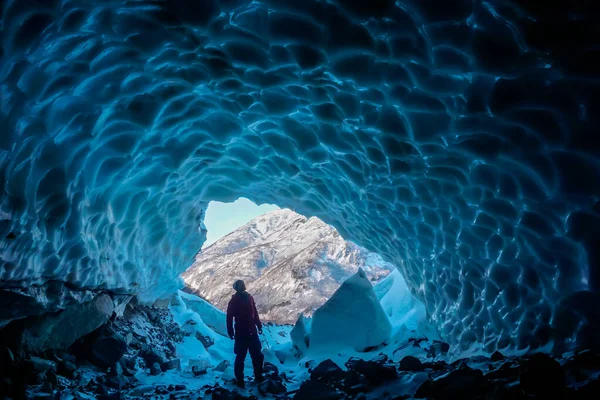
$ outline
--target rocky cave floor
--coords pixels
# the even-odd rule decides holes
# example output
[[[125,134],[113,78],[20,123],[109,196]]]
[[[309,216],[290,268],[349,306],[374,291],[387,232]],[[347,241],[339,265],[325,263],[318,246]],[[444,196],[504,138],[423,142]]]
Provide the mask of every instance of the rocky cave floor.
[[[306,362],[301,365],[309,379],[292,384],[296,378],[292,371],[284,372],[272,363],[265,363],[265,381],[259,385],[249,379],[247,390],[241,391],[224,376],[198,389],[197,381],[207,378],[208,368],[223,372],[229,367],[225,361],[214,367],[196,365],[189,371],[181,371],[193,385],[186,385],[179,382],[167,385],[144,382],[145,377],[158,376],[173,370],[181,370],[180,359],[176,357],[176,344],[182,342],[187,333],[176,324],[167,308],[141,306],[131,302],[121,318],[114,319],[77,342],[66,351],[55,350],[35,355],[17,353],[2,345],[0,394],[3,398],[60,399],[243,399],[262,398],[312,400],[349,399],[400,399],[417,398],[440,399],[596,399],[600,398],[600,354],[588,350],[564,354],[556,358],[541,353],[522,357],[506,357],[497,351],[489,357],[479,356],[459,359],[451,363],[439,360],[439,356],[448,351],[448,346],[440,342],[432,343],[426,340],[412,340],[405,345],[426,349],[429,358],[424,360],[409,355],[396,362],[374,350],[365,354],[365,360],[352,358],[342,368],[329,359],[318,363]],[[211,346],[211,338],[199,337],[199,341],[207,348]]]

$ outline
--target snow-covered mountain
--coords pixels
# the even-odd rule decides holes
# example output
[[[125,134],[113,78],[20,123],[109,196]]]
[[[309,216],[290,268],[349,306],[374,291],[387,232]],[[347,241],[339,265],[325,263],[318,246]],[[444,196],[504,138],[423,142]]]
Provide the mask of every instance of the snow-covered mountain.
[[[394,266],[382,260],[380,256],[343,239],[335,229],[317,218],[307,218],[288,209],[281,209],[260,216],[222,238],[198,254],[194,263],[182,276],[188,288],[224,310],[233,292],[232,285],[235,280],[242,279],[246,282],[249,291],[255,298],[260,315],[264,320],[282,323],[294,323],[301,312],[310,315],[330,297],[344,280],[357,272],[361,266],[371,281],[376,282],[388,275]]]

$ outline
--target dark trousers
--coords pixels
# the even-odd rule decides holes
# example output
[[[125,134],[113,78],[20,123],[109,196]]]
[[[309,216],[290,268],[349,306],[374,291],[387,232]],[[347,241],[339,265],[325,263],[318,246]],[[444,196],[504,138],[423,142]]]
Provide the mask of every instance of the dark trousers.
[[[261,351],[261,343],[258,335],[235,336],[234,352],[236,355],[234,366],[234,370],[236,379],[241,382],[244,378],[244,364],[247,352],[249,352],[251,357],[255,376],[261,376],[262,373],[264,357]]]

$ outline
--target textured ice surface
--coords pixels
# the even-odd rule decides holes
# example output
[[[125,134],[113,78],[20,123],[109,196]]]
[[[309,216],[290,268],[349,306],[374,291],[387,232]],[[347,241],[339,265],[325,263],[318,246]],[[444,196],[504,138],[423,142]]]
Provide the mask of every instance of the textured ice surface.
[[[598,25],[591,10],[573,8],[574,1],[547,8],[543,2],[527,2],[526,9],[509,2],[407,0],[297,1],[269,0],[39,1],[17,0],[0,3],[0,105],[1,287],[8,288],[66,281],[71,289],[101,287],[124,292],[139,291],[149,298],[171,291],[178,274],[191,264],[205,237],[199,226],[208,200],[231,201],[242,195],[257,203],[274,203],[329,222],[345,238],[378,253],[397,265],[446,340],[458,344],[483,343],[489,349],[537,347],[551,340],[567,345],[591,343],[598,327],[600,223],[598,142]]]

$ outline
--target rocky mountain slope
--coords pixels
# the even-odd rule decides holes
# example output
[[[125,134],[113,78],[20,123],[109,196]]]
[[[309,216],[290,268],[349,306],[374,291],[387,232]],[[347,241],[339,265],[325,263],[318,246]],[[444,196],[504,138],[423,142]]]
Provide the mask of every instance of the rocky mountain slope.
[[[332,295],[344,279],[356,273],[362,267],[371,281],[377,281],[386,276],[395,267],[384,261],[376,254],[343,239],[336,230],[317,218],[307,218],[288,209],[281,209],[263,215],[254,219],[216,242],[197,255],[195,263],[182,276],[189,289],[224,310],[233,292],[232,285],[235,280],[242,279],[246,282],[249,291],[255,298],[261,317],[265,320],[281,323],[294,323],[301,312],[309,315]]]

